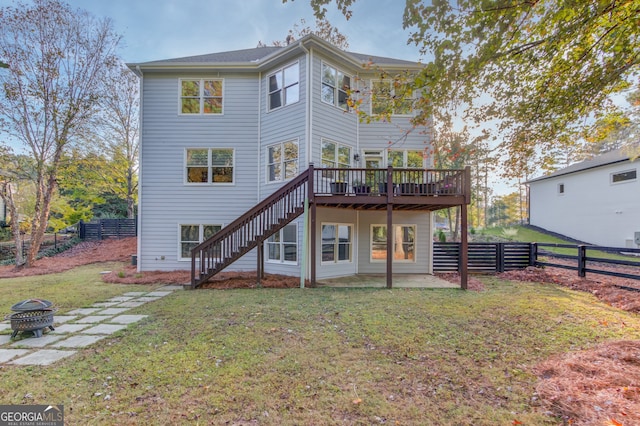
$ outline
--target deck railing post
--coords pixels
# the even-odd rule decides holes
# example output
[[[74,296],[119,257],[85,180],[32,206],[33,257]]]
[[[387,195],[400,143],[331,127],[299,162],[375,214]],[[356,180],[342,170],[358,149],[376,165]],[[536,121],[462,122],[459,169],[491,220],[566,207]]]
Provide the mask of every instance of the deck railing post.
[[[583,277],[583,279],[586,275],[586,253],[587,247],[584,245],[578,245],[578,271],[579,277]]]

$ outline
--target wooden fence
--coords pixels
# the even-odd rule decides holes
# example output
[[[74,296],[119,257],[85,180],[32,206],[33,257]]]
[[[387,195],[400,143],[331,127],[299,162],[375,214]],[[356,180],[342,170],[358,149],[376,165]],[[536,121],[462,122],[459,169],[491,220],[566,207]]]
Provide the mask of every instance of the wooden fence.
[[[101,219],[98,221],[94,221],[87,223],[80,221],[78,224],[78,235],[81,240],[100,240],[108,238],[119,238],[137,236],[137,219]]]
[[[596,246],[561,244],[504,242],[506,243],[469,243],[468,258],[468,272],[473,273],[493,273],[526,268],[528,266],[549,266],[567,269],[576,270],[580,277],[585,277],[587,272],[592,273],[640,280],[640,258],[637,262],[631,258],[627,260],[603,258],[603,252],[625,253],[640,256],[640,249],[632,249]],[[452,242],[440,243],[433,242],[433,272],[458,272],[461,264],[460,255],[460,243]],[[556,248],[576,250],[576,255],[560,254],[550,250],[550,248]],[[558,263],[555,259],[563,259],[565,263]],[[608,265],[613,265],[619,267],[606,269]],[[620,267],[629,267],[625,270],[620,270]]]

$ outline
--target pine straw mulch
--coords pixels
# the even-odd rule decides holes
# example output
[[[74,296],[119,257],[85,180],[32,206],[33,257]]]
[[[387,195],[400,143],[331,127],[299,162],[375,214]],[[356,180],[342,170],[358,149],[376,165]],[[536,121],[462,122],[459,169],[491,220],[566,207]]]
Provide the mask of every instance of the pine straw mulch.
[[[555,415],[561,416],[566,424],[585,425],[640,425],[640,341],[616,341],[602,344],[592,349],[561,354],[541,363],[534,368],[539,378],[536,389],[541,406]]]

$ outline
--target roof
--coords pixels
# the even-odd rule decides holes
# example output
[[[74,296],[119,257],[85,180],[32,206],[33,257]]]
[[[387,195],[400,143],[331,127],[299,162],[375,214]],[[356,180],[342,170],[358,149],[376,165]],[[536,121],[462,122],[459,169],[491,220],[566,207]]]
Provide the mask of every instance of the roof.
[[[620,148],[600,155],[588,160],[573,164],[562,169],[556,171],[547,175],[532,179],[524,183],[530,183],[570,174],[621,162],[631,160],[628,150],[624,148]]]
[[[341,50],[315,35],[310,34],[286,46],[267,46],[192,56],[129,64],[130,69],[155,70],[185,68],[226,68],[258,70],[279,58],[287,58],[301,49],[304,51],[310,47],[314,47],[339,57],[357,67],[366,68],[373,64],[380,67],[418,69],[422,67],[421,63],[398,59],[345,51]]]

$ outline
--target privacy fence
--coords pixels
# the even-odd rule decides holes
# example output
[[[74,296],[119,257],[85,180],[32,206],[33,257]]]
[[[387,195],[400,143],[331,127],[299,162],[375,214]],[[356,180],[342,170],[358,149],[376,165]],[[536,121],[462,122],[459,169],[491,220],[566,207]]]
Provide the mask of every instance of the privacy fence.
[[[640,280],[640,256],[640,249],[561,244],[504,242],[506,243],[469,243],[468,254],[468,272],[473,273],[493,273],[526,268],[528,266],[550,266],[576,270],[579,276],[586,277],[586,272]],[[433,251],[433,272],[458,272],[461,264],[460,253],[460,243],[451,242],[441,243],[434,242]],[[622,256],[609,256],[613,252]]]
[[[110,238],[120,238],[137,236],[137,219],[101,219],[97,221],[87,222],[80,221],[77,226],[77,232],[80,239],[85,240],[100,240]]]

